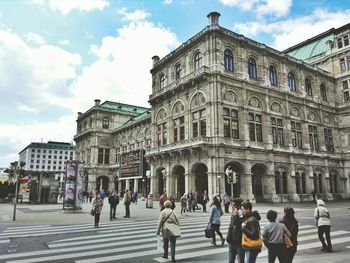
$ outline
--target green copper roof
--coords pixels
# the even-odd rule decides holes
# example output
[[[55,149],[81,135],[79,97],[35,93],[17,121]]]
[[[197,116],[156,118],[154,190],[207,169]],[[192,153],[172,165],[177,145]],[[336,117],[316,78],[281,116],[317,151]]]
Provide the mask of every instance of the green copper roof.
[[[138,106],[130,105],[116,102],[108,101],[103,102],[100,107],[111,110],[121,111],[128,112],[132,113],[139,114],[143,113],[149,110],[149,108],[142,107]]]
[[[321,54],[327,51],[328,47],[326,43],[329,40],[334,41],[334,34],[330,34],[325,36],[302,46],[296,49],[294,49],[288,52],[288,50],[287,49],[287,54],[298,59],[305,60],[306,60]]]

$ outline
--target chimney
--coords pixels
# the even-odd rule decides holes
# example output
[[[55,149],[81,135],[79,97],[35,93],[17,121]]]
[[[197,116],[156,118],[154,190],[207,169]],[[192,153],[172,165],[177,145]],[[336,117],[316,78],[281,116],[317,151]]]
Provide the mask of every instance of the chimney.
[[[158,59],[160,58],[156,55],[152,57],[153,65],[153,67],[158,63],[160,59]]]
[[[101,99],[100,101],[100,99],[95,99],[95,106],[100,106]]]
[[[78,112],[78,118],[79,118],[84,114],[82,112]]]
[[[207,16],[209,20],[209,26],[214,25],[219,25],[219,21],[220,13],[216,12],[212,12],[207,15]]]

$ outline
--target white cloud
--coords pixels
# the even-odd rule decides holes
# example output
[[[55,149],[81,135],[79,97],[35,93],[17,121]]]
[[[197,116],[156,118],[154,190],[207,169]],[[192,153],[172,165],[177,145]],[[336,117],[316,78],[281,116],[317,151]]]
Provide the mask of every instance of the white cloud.
[[[122,15],[124,21],[131,22],[135,22],[144,20],[150,16],[150,14],[143,10],[136,10],[133,12],[127,12],[127,9],[125,8],[117,10],[118,15],[119,14]]]
[[[249,37],[253,37],[260,33],[267,33],[272,35],[273,39],[272,46],[279,50],[283,50],[316,35],[328,30],[333,27],[336,28],[341,26],[349,22],[350,13],[350,9],[333,13],[323,9],[316,9],[309,16],[298,17],[272,23],[267,23],[262,21],[245,23],[239,23],[234,25],[234,30],[235,30]]]
[[[49,1],[50,7],[54,10],[59,10],[63,15],[67,15],[68,14],[74,9],[87,12],[95,10],[102,10],[109,5],[108,1],[104,0],[51,0]]]
[[[163,3],[166,4],[170,4],[174,1],[172,0],[164,0]]]
[[[77,76],[77,69],[81,61],[80,55],[70,53],[58,47],[44,44],[35,48],[28,46],[22,38],[9,30],[0,30],[0,94],[6,94],[7,99],[2,102],[2,106],[6,107],[13,106],[10,104],[21,105],[26,105],[27,109],[37,110],[40,108],[46,108],[53,104],[58,103],[56,98],[65,98],[71,95],[70,87],[67,83],[74,80]],[[30,34],[32,39],[39,39],[33,38],[35,34]]]
[[[103,38],[101,46],[92,46],[91,51],[97,56],[98,60],[90,66],[84,68],[82,74],[78,79],[74,89],[75,96],[79,96],[79,100],[84,100],[87,104],[79,111],[83,111],[91,107],[94,99],[109,100],[118,101],[131,104],[148,106],[147,102],[151,91],[151,75],[149,72],[152,66],[151,56],[155,55],[164,56],[180,44],[175,34],[169,30],[160,26],[144,20],[135,19],[120,29],[115,37],[110,36]]]
[[[64,40],[60,40],[59,43],[59,44],[64,45],[70,45],[70,41],[65,39]]]
[[[219,0],[222,4],[226,6],[237,7],[245,11],[251,11],[255,12],[258,16],[266,15],[270,14],[275,16],[278,17],[282,16],[287,15],[292,4],[292,0],[252,0],[248,1],[236,0]]]
[[[44,38],[37,34],[32,32],[28,32],[30,33],[27,33],[25,37],[27,40],[29,42],[33,44],[39,45],[43,45],[47,42],[44,39]]]
[[[75,133],[75,125],[76,115],[66,115],[68,116],[63,116],[56,120],[49,122],[42,123],[38,122],[34,122],[26,124],[14,124],[0,123],[0,166],[8,166],[10,162],[18,160],[18,153],[31,142],[39,142],[42,140],[45,142],[49,140],[58,141],[71,142]]]

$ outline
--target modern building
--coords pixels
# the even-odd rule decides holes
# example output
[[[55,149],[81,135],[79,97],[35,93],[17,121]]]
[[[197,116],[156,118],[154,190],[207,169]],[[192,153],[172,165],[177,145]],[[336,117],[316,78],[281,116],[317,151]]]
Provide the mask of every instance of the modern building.
[[[60,182],[63,178],[65,171],[65,162],[71,160],[75,160],[75,147],[72,143],[48,141],[47,143],[37,142],[31,143],[22,150],[19,154],[19,162],[25,162],[25,166],[23,168],[31,179],[29,184],[21,187],[23,192],[30,192],[30,200],[34,202],[44,203],[51,202],[57,202],[57,198],[62,186]]]
[[[110,171],[107,180],[120,182],[119,190],[126,188],[140,192],[140,184],[143,191],[152,192],[157,196],[165,191],[178,197],[184,193],[191,191],[202,192],[206,190],[211,194],[226,192],[235,197],[248,198],[253,201],[283,202],[309,200],[312,190],[327,200],[349,198],[350,164],[349,130],[350,126],[350,103],[346,95],[350,67],[342,66],[342,58],[347,59],[349,25],[331,31],[333,38],[326,33],[281,52],[219,26],[219,13],[213,12],[208,15],[209,23],[205,28],[162,59],[157,56],[153,56],[152,81],[152,92],[149,98],[151,108],[130,117],[118,112],[112,112],[108,119],[115,118],[122,121],[105,133],[102,129],[95,131],[94,137],[107,136],[105,145],[95,138],[93,145],[83,145],[81,126],[84,121],[89,123],[87,116],[94,108],[78,117],[78,132],[75,138],[77,145],[77,157],[88,150],[95,151],[94,166]],[[105,146],[116,159],[110,158],[108,163],[99,163],[95,155]],[[235,172],[237,179],[231,194],[231,185],[227,183],[226,170]],[[97,171],[90,169],[89,190],[98,184]],[[101,125],[104,121],[101,117],[93,119],[90,126]],[[341,36],[343,46],[339,48],[335,43]],[[124,123],[120,116],[129,117]],[[336,64],[345,70],[336,70]],[[99,110],[104,107],[97,105]]]

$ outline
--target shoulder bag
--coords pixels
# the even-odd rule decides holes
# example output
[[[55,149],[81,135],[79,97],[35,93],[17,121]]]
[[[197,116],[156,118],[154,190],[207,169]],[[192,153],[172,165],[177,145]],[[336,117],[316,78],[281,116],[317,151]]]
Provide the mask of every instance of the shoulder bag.
[[[259,233],[259,239],[250,239],[244,232],[242,235],[242,248],[244,249],[257,250],[262,248],[263,241]]]
[[[286,247],[289,248],[293,247],[293,243],[286,233],[284,233],[283,236],[283,240]],[[290,232],[291,234],[294,226],[294,223],[291,228]]]

